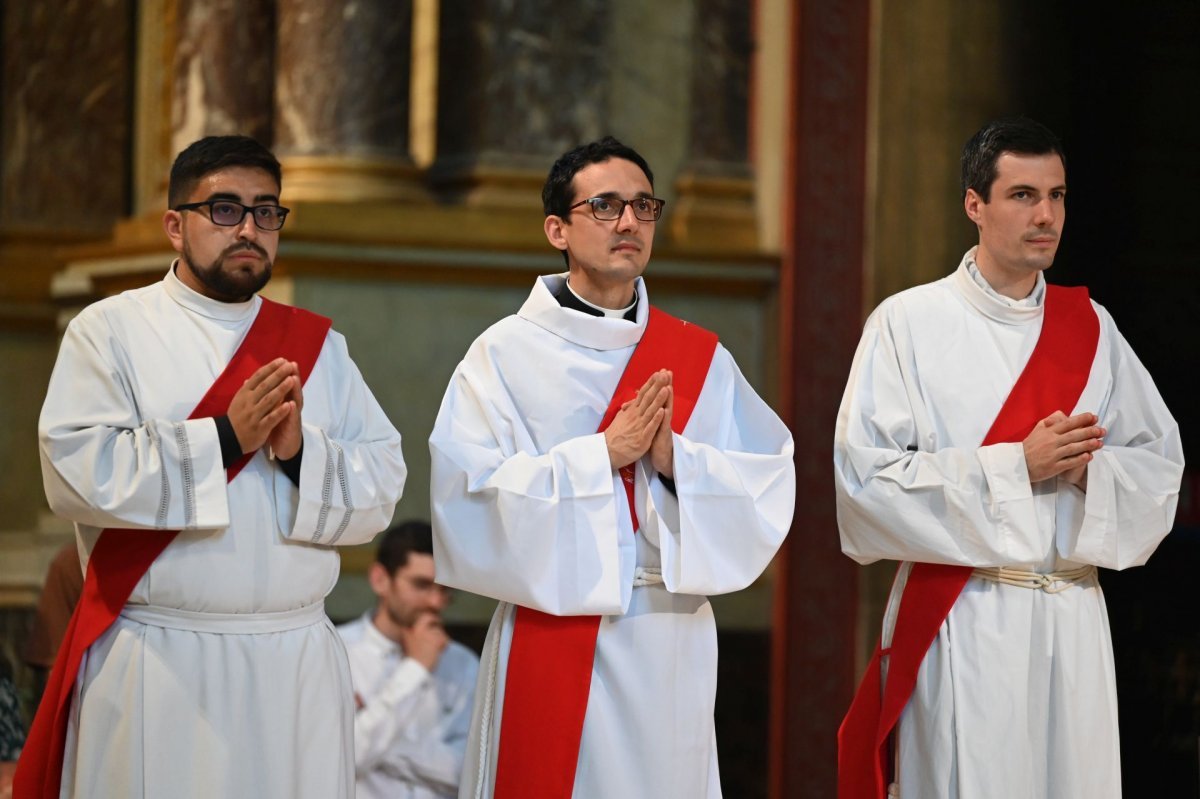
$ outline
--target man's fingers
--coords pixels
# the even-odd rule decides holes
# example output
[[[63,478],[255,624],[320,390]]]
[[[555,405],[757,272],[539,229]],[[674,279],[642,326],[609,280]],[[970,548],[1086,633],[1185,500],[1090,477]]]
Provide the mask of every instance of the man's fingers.
[[[297,380],[289,375],[282,380],[258,400],[257,405],[264,409],[272,409],[280,403],[284,401],[292,391],[294,382]]]
[[[1098,418],[1095,414],[1086,412],[1071,417],[1061,416],[1052,426],[1055,431],[1061,434],[1077,429],[1096,425]]]
[[[245,383],[246,387],[252,390],[257,388],[266,380],[289,363],[282,358],[277,358],[257,369]]]
[[[288,401],[281,404],[264,416],[260,425],[268,431],[273,429],[288,416],[291,411],[295,406],[294,402]]]
[[[1070,457],[1064,458],[1056,462],[1055,467],[1055,476],[1087,464],[1095,457],[1091,452],[1086,452]]]
[[[1105,436],[1107,432],[1104,428],[1097,426],[1090,426],[1071,430],[1062,434],[1060,440],[1065,443],[1074,443],[1087,440],[1101,439]]]
[[[655,407],[656,403],[655,399],[659,391],[670,382],[670,373],[665,370],[660,370],[652,374],[639,390],[637,398],[637,402],[642,409]]]

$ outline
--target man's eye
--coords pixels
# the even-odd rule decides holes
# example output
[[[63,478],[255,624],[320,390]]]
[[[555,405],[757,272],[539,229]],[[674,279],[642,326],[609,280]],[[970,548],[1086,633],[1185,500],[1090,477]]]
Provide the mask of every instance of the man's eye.
[[[634,199],[633,203],[635,210],[643,212],[651,208],[651,202],[645,198]]]
[[[612,210],[614,206],[612,202],[606,199],[598,198],[592,201],[593,209],[600,212],[607,212]]]
[[[240,209],[236,205],[229,203],[223,203],[219,202],[212,205],[212,211],[214,215],[226,216],[238,214]]]

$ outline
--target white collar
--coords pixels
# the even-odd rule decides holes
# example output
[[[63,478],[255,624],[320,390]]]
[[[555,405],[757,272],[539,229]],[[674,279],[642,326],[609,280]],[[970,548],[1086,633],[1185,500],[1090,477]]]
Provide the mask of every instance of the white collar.
[[[179,260],[175,259],[163,281],[166,294],[179,305],[204,317],[222,321],[242,321],[255,317],[262,301],[256,294],[245,302],[227,303],[206,296],[190,288],[181,281],[175,271]]]
[[[395,654],[403,656],[402,647],[396,642],[384,635],[375,625],[373,619],[377,608],[373,607],[361,616],[364,629],[364,639],[372,649],[381,655]]]
[[[627,313],[633,308],[637,301],[637,292],[629,305],[621,309],[610,309],[599,306],[587,300],[577,293],[570,284],[568,278],[565,283],[567,289],[582,304],[596,311],[603,317],[625,319]]]
[[[968,303],[989,318],[1005,324],[1024,324],[1041,318],[1045,294],[1045,278],[1039,271],[1034,289],[1026,298],[1015,300],[1001,295],[992,288],[979,272],[975,262],[976,247],[972,247],[964,256],[956,272],[950,278]]]
[[[598,350],[615,350],[635,345],[641,338],[647,324],[649,304],[644,281],[640,277],[636,279],[637,305],[636,320],[633,324],[622,318],[595,317],[573,309],[564,308],[554,296],[566,283],[567,273],[538,277],[529,296],[518,312],[518,316],[574,344]]]

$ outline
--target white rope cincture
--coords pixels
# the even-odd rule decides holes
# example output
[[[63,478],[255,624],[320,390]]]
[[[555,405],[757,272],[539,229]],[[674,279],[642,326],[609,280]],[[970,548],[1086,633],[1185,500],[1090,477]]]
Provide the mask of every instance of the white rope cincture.
[[[660,567],[639,567],[635,568],[633,583],[633,587],[640,587],[663,584],[664,580]]]
[[[509,603],[499,602],[496,614],[500,622],[496,629],[496,639],[493,643],[487,665],[487,677],[484,700],[482,707],[480,725],[479,762],[475,790],[475,799],[482,799],[488,769],[489,745],[492,734],[491,726],[496,692],[500,643],[505,615],[509,612]]]
[[[994,583],[1035,590],[1040,590],[1049,594],[1055,594],[1065,590],[1073,585],[1085,583],[1097,579],[1097,568],[1093,565],[1085,565],[1073,569],[1043,573],[1008,567],[975,568],[973,575]]]

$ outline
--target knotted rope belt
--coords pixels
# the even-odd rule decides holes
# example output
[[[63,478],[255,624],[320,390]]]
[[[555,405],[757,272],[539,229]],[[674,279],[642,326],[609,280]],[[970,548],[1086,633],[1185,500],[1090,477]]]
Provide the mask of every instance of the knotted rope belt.
[[[1097,568],[1093,565],[1085,565],[1073,569],[1043,573],[1008,567],[975,568],[972,575],[992,582],[1017,587],[1043,591],[1051,594],[1058,593],[1075,584],[1086,583],[1097,578]]]

